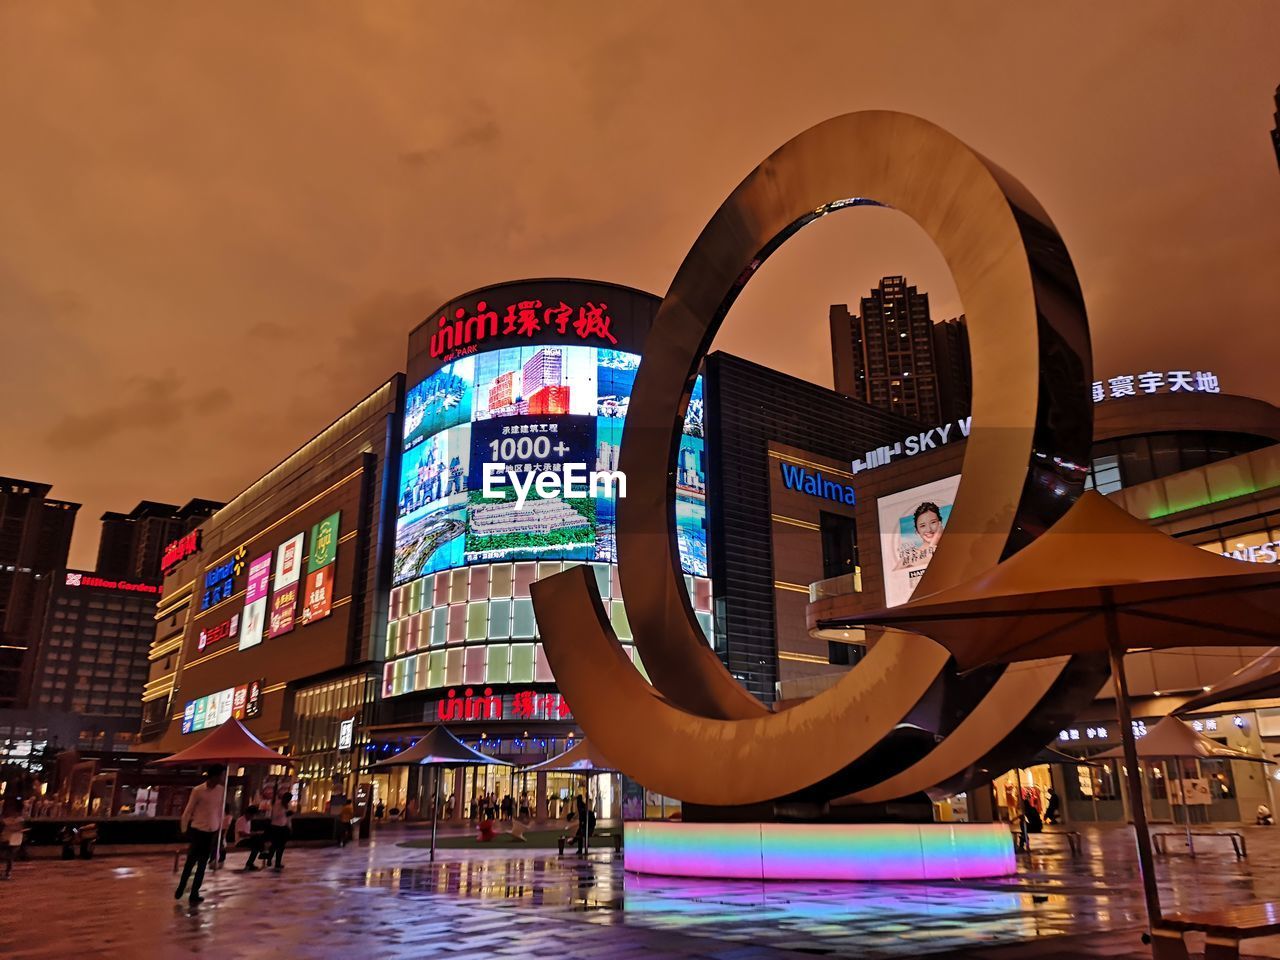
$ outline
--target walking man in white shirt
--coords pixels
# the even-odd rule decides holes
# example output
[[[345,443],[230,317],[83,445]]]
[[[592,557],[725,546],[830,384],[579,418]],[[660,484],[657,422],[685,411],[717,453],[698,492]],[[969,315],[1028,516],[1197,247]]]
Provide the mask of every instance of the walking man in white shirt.
[[[189,836],[189,848],[180,881],[175,893],[175,899],[181,899],[194,866],[195,875],[190,894],[190,902],[193,906],[205,899],[198,894],[203,881],[206,866],[223,823],[224,779],[226,770],[220,764],[206,768],[204,783],[193,788],[180,822],[180,829]]]

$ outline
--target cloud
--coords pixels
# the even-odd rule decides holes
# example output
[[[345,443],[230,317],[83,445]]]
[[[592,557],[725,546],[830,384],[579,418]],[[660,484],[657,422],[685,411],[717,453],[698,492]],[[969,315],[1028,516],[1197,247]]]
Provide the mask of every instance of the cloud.
[[[205,417],[223,411],[231,403],[231,394],[224,386],[200,390],[188,390],[186,381],[176,373],[169,372],[158,376],[138,376],[127,378],[117,390],[108,390],[105,394],[119,397],[116,401],[85,412],[67,413],[54,422],[47,434],[48,445],[56,450],[75,449],[81,451],[101,447],[124,432],[135,431],[161,434],[179,431],[184,421],[192,417]]]

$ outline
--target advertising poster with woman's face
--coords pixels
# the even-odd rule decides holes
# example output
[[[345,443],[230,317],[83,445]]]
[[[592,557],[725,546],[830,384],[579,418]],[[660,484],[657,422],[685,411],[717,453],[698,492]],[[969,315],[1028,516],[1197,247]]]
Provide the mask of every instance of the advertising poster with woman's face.
[[[885,602],[887,606],[896,606],[909,600],[938,546],[950,514],[960,479],[959,475],[880,498],[877,503],[881,540],[882,563],[885,585]]]

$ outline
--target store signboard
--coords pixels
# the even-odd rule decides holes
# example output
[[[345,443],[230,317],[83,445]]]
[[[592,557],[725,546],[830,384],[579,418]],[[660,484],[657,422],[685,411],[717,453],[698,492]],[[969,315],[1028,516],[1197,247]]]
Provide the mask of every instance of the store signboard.
[[[247,684],[224,689],[187,702],[184,708],[181,732],[187,734],[217,727],[233,717],[240,719],[250,719],[258,715],[260,707],[261,681],[253,681]]]
[[[298,586],[296,582],[277,591],[272,595],[268,632],[268,638],[274,638],[286,634],[294,629],[298,597]]]
[[[220,641],[236,637],[238,633],[240,615],[236,614],[227,620],[212,627],[202,628],[199,632],[197,647],[198,651],[203,651],[207,647]]]
[[[252,561],[249,567],[248,581],[246,587],[246,604],[250,603],[267,596],[273,557],[272,553],[268,552]]]
[[[245,650],[262,643],[267,613],[268,598],[263,596],[246,605],[243,615],[238,650]]]
[[[275,576],[275,588],[277,592],[297,582],[302,571],[303,549],[305,534],[300,533],[281,544],[276,553]]]
[[[340,520],[341,512],[335,512],[312,527],[311,534],[311,550],[308,561],[308,573],[314,572],[326,566],[334,561],[339,538]]]
[[[304,593],[304,603],[300,619],[304,625],[329,616],[332,610],[333,579],[334,565],[330,565],[313,572],[307,576]]]
[[[339,731],[338,750],[349,750],[353,747],[354,737],[355,718],[350,718],[341,722]]]
[[[909,600],[935,552],[951,512],[960,479],[959,474],[880,498],[877,502],[886,606],[901,605]]]

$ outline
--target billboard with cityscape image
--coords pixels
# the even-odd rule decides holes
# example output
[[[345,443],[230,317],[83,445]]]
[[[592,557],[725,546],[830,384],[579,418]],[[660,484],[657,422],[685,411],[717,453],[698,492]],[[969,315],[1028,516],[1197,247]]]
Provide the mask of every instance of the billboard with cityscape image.
[[[503,499],[483,499],[483,464],[497,463],[518,476],[530,471],[562,472],[564,464],[581,463],[589,470],[616,470],[623,424],[640,358],[626,351],[575,345],[504,347],[448,363],[413,387],[407,396],[404,445],[399,496],[394,581],[398,585],[433,572],[467,564],[536,559],[615,561],[615,501],[607,491],[579,498],[530,496],[520,510],[510,484],[498,484]],[[677,528],[684,572],[706,577],[705,476],[702,440],[702,400],[700,379],[691,400],[677,466]]]

